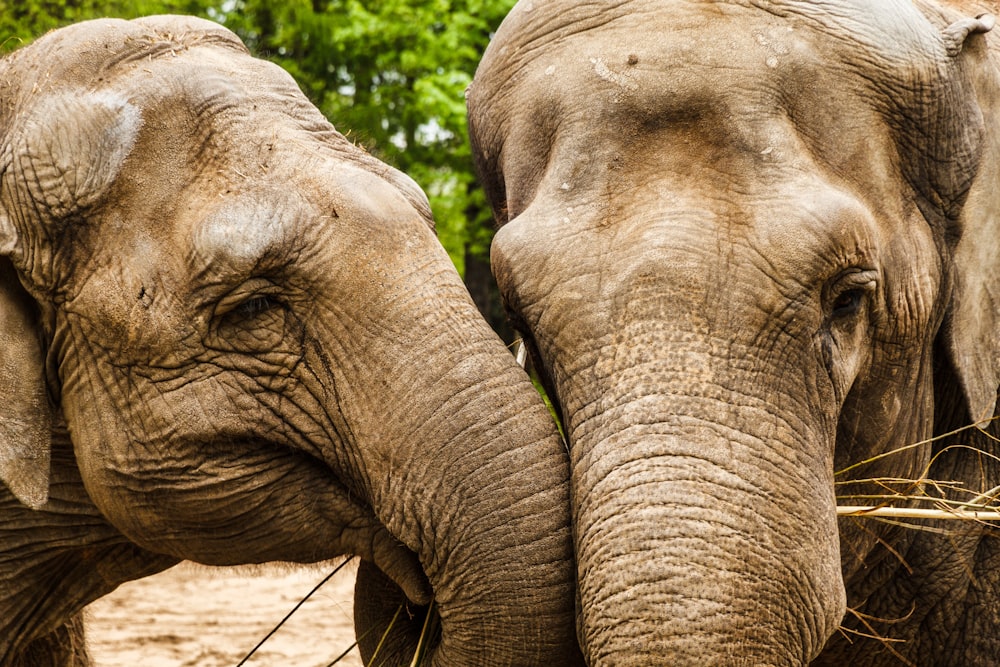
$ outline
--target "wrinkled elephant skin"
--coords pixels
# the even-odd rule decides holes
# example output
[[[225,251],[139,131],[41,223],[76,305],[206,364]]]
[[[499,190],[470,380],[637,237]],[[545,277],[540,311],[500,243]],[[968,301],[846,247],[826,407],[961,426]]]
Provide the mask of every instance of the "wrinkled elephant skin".
[[[178,558],[151,553],[134,545],[104,519],[85,492],[65,427],[57,422],[52,443],[48,498],[42,509],[30,509],[4,488],[0,487],[0,616],[0,664],[4,667],[83,667],[89,663],[83,628],[83,614],[76,613],[89,602],[112,591],[121,583],[160,571],[176,563]]]
[[[0,478],[23,505],[6,511],[11,521],[68,535],[53,467],[68,465],[56,426],[64,422],[79,471],[73,496],[81,499],[82,534],[54,546],[68,552],[94,541],[124,549],[152,570],[184,557],[209,564],[324,560],[343,554],[360,555],[378,587],[359,580],[358,599],[378,611],[383,593],[410,608],[384,642],[359,624],[362,652],[408,663],[413,651],[407,626],[432,599],[441,626],[429,660],[434,665],[520,665],[573,663],[576,657],[568,459],[548,412],[525,374],[481,318],[433,231],[427,199],[412,181],[350,143],[326,121],[282,69],[251,57],[232,33],[211,22],[179,17],[153,17],[134,21],[94,21],[51,33],[0,62],[0,263],[3,270],[0,366],[12,381],[0,386]],[[143,569],[90,550],[99,587],[77,572],[66,572],[66,600],[52,618],[0,617],[23,631],[0,634],[0,662],[71,615],[71,602],[97,596]],[[1,596],[0,604],[22,611],[24,601]],[[45,542],[37,531],[23,540]]]
[[[1000,653],[1000,544],[983,524],[942,521],[915,529],[864,519],[836,519],[838,495],[879,503],[887,488],[967,500],[1000,484],[996,442],[975,429],[924,443],[846,470],[852,465],[995,415],[1000,357],[1000,186],[1000,83],[991,5],[936,6],[928,2],[741,2],[520,0],[497,32],[468,91],[469,124],[478,167],[500,227],[492,246],[492,264],[504,301],[561,416],[571,448],[571,492],[580,599],[578,634],[590,665],[770,665],[993,664]],[[955,482],[949,488],[860,480],[924,477]]]

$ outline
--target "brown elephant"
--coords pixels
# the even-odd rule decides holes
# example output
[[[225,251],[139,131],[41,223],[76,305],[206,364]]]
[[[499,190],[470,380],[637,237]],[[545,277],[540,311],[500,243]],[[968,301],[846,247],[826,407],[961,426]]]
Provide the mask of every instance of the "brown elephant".
[[[590,665],[883,665],[995,665],[1000,653],[1000,539],[981,522],[917,522],[914,526],[836,517],[837,496],[921,494],[965,502],[1000,485],[996,423],[953,435],[954,429],[995,416],[1000,365],[1000,64],[991,3],[827,1],[521,0],[499,28],[468,91],[469,122],[480,173],[501,227],[492,246],[492,265],[507,307],[560,413],[571,450],[571,492],[580,599],[579,636]]]
[[[568,459],[553,423],[527,377],[482,319],[436,238],[426,197],[412,181],[350,143],[327,122],[280,67],[252,58],[234,34],[211,22],[176,16],[130,21],[100,20],[55,31],[0,61],[0,368],[0,477],[12,495],[0,495],[0,664],[11,664],[32,640],[58,645],[75,610],[119,583],[187,558],[210,564],[324,560],[347,552],[363,558],[356,593],[362,654],[370,655],[400,603],[404,608],[379,657],[408,664],[414,648],[410,628],[432,612],[440,628],[429,653],[433,665],[549,665],[574,661],[572,548],[569,528]]]

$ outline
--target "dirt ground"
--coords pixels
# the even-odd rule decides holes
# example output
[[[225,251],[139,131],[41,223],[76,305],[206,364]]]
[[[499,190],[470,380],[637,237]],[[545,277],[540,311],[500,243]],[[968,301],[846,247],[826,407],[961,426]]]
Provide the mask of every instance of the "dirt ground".
[[[305,567],[265,566],[250,568],[213,568],[183,563],[161,574],[126,584],[88,608],[87,627],[91,654],[96,667],[234,667],[312,588],[334,569],[336,563]],[[246,662],[247,667],[327,667],[353,643],[352,598],[357,562],[350,563],[314,594],[271,639]],[[356,648],[336,664],[340,666],[362,667]]]

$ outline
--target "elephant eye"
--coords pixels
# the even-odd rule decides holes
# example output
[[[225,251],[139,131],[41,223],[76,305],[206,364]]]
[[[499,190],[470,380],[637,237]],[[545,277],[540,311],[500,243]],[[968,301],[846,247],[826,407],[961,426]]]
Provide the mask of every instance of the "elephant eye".
[[[855,269],[842,274],[828,290],[828,306],[831,320],[835,320],[852,317],[860,312],[864,307],[869,297],[875,292],[877,284],[877,272],[873,270],[859,270]]]
[[[280,287],[268,279],[254,278],[241,285],[232,292],[221,299],[216,306],[215,313],[216,317],[236,323],[241,320],[251,320],[273,309],[281,307],[282,303],[279,298]]]
[[[207,340],[208,346],[216,349],[254,353],[268,351],[280,344],[286,332],[288,312],[280,296],[280,288],[272,282],[261,279],[254,279],[246,283],[220,301],[216,307],[215,320]]]
[[[835,318],[839,318],[849,316],[857,313],[860,308],[864,298],[864,290],[860,289],[851,289],[842,293],[833,301],[831,314]]]

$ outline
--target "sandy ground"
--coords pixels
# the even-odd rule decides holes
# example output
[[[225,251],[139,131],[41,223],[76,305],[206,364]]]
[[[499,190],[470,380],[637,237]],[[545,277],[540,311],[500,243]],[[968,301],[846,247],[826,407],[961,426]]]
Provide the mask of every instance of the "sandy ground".
[[[292,569],[287,566],[263,566],[255,568],[213,568],[184,563],[160,574],[126,584],[88,608],[87,627],[92,658],[96,667],[234,667],[303,597],[333,569],[336,563]],[[314,594],[269,641],[246,662],[247,667],[327,667],[353,643],[352,600],[356,563],[350,563]],[[355,648],[337,666],[362,667]]]

